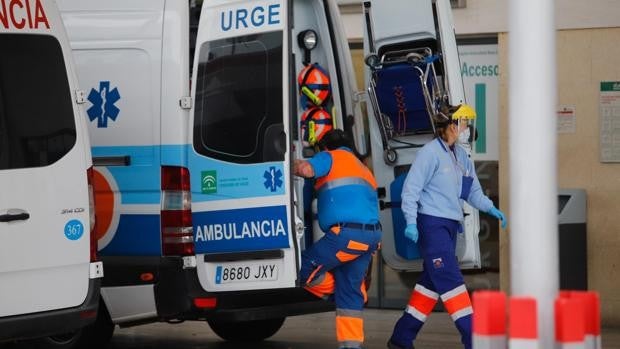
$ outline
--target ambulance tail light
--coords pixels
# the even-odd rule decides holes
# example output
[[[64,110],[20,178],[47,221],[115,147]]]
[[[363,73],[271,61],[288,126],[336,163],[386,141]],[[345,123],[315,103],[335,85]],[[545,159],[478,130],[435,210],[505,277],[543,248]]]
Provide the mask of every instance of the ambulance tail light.
[[[96,233],[96,214],[95,209],[94,186],[94,170],[91,166],[87,171],[87,177],[89,200],[89,209],[90,231],[90,262],[97,262],[97,242],[98,244]]]
[[[188,256],[194,254],[194,241],[192,221],[190,181],[189,170],[183,167],[167,166],[163,166],[161,173],[162,205],[161,212],[161,224],[162,252],[164,256]]]

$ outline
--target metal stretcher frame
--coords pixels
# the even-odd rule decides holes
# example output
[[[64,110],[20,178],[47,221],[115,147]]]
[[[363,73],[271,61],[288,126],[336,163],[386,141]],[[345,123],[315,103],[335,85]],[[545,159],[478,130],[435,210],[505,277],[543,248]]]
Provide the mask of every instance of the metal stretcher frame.
[[[398,65],[410,67],[416,73],[421,89],[421,96],[407,96],[407,98],[423,98],[430,127],[430,132],[435,132],[435,127],[432,117],[448,99],[447,94],[441,86],[436,73],[435,64],[440,58],[439,54],[434,53],[429,47],[423,46],[394,50],[384,52],[378,58],[370,13],[371,9],[370,2],[364,2],[364,13],[368,35],[370,54],[364,59],[371,71],[371,77],[367,90],[376,120],[380,128],[384,160],[389,165],[396,163],[397,157],[396,150],[423,146],[423,144],[417,144],[397,138],[418,134],[413,127],[413,132],[408,132],[406,110],[400,110],[398,115],[399,129],[395,130],[393,118],[383,112],[377,91],[379,75],[383,69]],[[401,116],[404,123],[401,126]],[[393,86],[398,89],[402,86]],[[392,145],[396,142],[400,145]]]
[[[397,139],[398,137],[416,134],[416,130],[409,132],[406,126],[406,116],[403,117],[404,128],[395,130],[392,118],[381,110],[381,104],[377,92],[377,82],[382,69],[399,65],[411,69],[419,80],[422,94],[418,96],[409,96],[409,98],[423,98],[431,131],[436,132],[432,117],[438,110],[445,98],[445,94],[438,83],[436,71],[433,63],[439,59],[439,55],[434,55],[429,47],[422,47],[408,50],[390,51],[383,54],[379,60],[375,57],[367,57],[366,62],[371,69],[371,78],[367,90],[374,114],[380,129],[385,161],[389,164],[395,162],[397,157],[395,150],[423,146],[423,144],[417,144]],[[390,141],[402,144],[395,146]]]

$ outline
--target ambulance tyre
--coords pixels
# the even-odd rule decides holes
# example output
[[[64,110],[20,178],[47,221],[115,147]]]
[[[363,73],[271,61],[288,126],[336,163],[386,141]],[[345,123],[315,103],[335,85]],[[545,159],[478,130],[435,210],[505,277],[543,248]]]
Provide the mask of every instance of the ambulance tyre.
[[[81,329],[68,333],[54,335],[33,340],[30,347],[40,349],[98,349],[106,347],[112,336],[115,326],[112,322],[109,314],[103,302],[100,302],[97,318],[94,323]]]
[[[92,348],[94,349],[105,348],[111,339],[116,325],[112,321],[110,315],[104,302],[100,300],[96,321],[83,329],[82,337],[79,344],[79,348],[89,349]]]
[[[207,320],[210,327],[218,336],[225,340],[235,342],[258,342],[266,339],[274,335],[282,326],[286,318],[282,318],[236,322],[220,322],[212,320]]]

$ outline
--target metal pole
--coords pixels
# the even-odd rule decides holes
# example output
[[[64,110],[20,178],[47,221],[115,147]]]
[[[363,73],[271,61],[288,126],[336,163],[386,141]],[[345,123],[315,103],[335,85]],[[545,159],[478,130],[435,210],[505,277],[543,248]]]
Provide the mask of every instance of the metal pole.
[[[559,286],[556,159],[556,78],[554,0],[511,0],[509,7],[509,112],[510,196],[510,244],[511,292],[513,296],[534,296],[538,304],[538,331],[541,348],[554,348],[554,302]]]

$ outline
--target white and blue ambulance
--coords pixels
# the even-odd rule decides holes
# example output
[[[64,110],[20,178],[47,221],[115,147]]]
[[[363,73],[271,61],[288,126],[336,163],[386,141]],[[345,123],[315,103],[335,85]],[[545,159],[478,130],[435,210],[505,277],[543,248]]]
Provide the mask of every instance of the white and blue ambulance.
[[[0,5],[0,125],[0,342],[36,338],[29,346],[52,348],[71,348],[85,343],[80,335],[83,328],[96,320],[99,299],[100,279],[103,275],[102,263],[97,260],[94,233],[94,199],[92,195],[92,168],[89,139],[82,103],[82,94],[79,90],[71,53],[61,18],[55,3],[48,0],[1,0]]]
[[[87,88],[88,118],[95,174],[98,249],[106,268],[102,291],[102,312],[93,330],[103,342],[110,337],[115,325],[126,326],[156,321],[206,320],[222,339],[262,340],[276,333],[287,316],[331,310],[333,306],[305,292],[299,279],[300,253],[321,234],[312,209],[312,185],[292,175],[292,159],[311,157],[312,149],[306,146],[303,119],[307,110],[304,98],[300,98],[298,76],[308,64],[317,64],[329,77],[330,98],[321,105],[323,121],[328,114],[332,125],[353,135],[359,152],[367,155],[372,148],[374,170],[379,183],[384,237],[388,243],[382,254],[395,270],[419,269],[415,246],[397,243],[403,238],[398,209],[399,182],[415,157],[416,147],[397,148],[395,159],[391,152],[399,141],[427,142],[433,135],[410,128],[393,138],[378,135],[390,126],[376,121],[380,111],[370,110],[370,138],[365,128],[361,94],[357,91],[349,49],[336,0],[212,0],[195,7],[193,0],[57,0],[68,32],[82,87]],[[446,56],[441,62],[430,61],[452,101],[458,102],[460,76],[451,75],[456,50],[448,0],[418,0],[421,36],[406,15],[417,15],[404,1],[393,1],[375,16],[377,52],[369,50],[379,58],[414,46],[414,51],[430,45],[434,53]],[[478,234],[476,229],[468,229],[468,236]],[[377,87],[368,93],[376,97]]]
[[[99,253],[107,270],[102,289],[102,310],[109,315],[95,324],[99,337],[109,339],[115,325],[126,326],[156,321],[207,320],[216,333],[226,339],[262,340],[277,332],[287,316],[331,310],[334,306],[305,292],[298,277],[300,253],[313,238],[306,238],[303,216],[303,180],[292,178],[291,159],[302,156],[299,119],[303,109],[299,104],[296,76],[309,61],[318,63],[330,74],[332,97],[327,107],[335,124],[353,130],[363,127],[348,115],[358,115],[353,99],[355,86],[350,55],[335,1],[307,0],[205,1],[201,8],[180,0],[57,0],[69,35],[81,85],[87,89],[87,117],[92,144],[98,220],[97,231]]]

